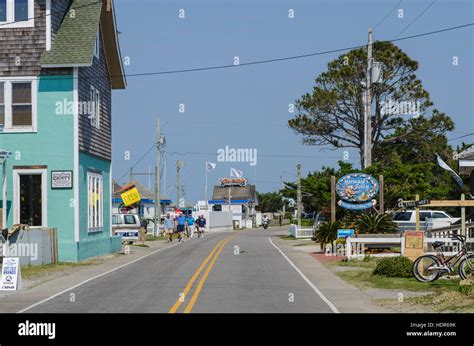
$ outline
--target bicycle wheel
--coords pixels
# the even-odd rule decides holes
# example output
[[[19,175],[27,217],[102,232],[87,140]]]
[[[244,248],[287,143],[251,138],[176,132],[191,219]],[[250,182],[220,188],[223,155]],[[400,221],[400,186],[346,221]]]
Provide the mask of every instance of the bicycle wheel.
[[[466,259],[465,257],[460,263],[459,268],[459,272],[460,278],[464,280],[470,277],[474,277],[474,255],[468,255]]]
[[[413,274],[416,279],[421,282],[432,282],[436,280],[440,276],[440,272],[436,269],[432,269],[431,270],[432,266],[439,265],[439,261],[436,256],[432,255],[425,255],[416,259],[413,265]]]

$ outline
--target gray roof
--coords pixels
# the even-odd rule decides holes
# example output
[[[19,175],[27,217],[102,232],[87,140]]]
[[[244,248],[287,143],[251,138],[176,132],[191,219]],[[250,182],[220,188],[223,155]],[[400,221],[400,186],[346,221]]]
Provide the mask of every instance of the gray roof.
[[[256,201],[257,199],[256,194],[256,190],[255,185],[247,185],[242,187],[240,186],[234,186],[230,187],[231,200],[252,200]],[[228,198],[229,194],[229,187],[214,186],[213,195],[212,200],[223,200]]]

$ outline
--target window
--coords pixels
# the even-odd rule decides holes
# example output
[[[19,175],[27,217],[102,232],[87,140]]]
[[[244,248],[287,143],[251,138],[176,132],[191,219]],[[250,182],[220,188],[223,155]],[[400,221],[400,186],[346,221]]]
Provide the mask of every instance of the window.
[[[34,0],[0,0],[0,23],[4,24],[0,28],[9,28],[34,27]]]
[[[14,223],[28,224],[33,227],[47,227],[47,178],[47,169],[24,169],[20,170],[14,169],[13,171],[14,189],[13,193],[14,207]]]
[[[88,231],[91,232],[102,231],[103,227],[103,182],[102,175],[94,173],[89,172],[88,175]]]
[[[432,218],[450,218],[449,216],[443,213],[439,212],[434,212]]]
[[[426,221],[426,218],[431,218],[431,212],[420,212],[420,221]]]
[[[94,48],[94,56],[99,59],[100,57],[100,26],[97,30],[96,38]]]
[[[6,0],[0,0],[0,22],[6,22],[7,20],[7,5]]]
[[[393,218],[394,221],[410,221],[411,217],[411,212],[398,212],[400,213],[396,213]]]
[[[98,89],[97,89],[93,86],[91,86],[90,97],[90,101],[92,104],[90,108],[92,110],[92,114],[90,114],[90,116],[91,126],[97,129],[100,129],[100,109],[101,111],[100,102],[100,93]]]
[[[117,215],[112,215],[112,224],[117,225],[121,223],[120,221],[120,217]]]
[[[32,107],[31,96],[32,92],[31,87],[31,82],[14,82],[11,84],[12,88],[12,105],[11,110],[12,126],[27,126],[32,127]]]
[[[36,131],[36,80],[24,79],[10,79],[0,80],[0,125],[3,124],[5,132],[32,132]]]
[[[132,215],[124,215],[124,223],[128,225],[131,225],[136,224],[136,221],[134,216]]]

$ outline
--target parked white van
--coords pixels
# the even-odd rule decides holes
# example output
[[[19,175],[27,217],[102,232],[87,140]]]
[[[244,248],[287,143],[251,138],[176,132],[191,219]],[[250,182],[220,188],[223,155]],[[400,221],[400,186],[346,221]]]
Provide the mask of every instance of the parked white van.
[[[449,226],[456,222],[460,220],[460,218],[456,218],[450,215],[446,211],[432,210],[420,210],[420,230],[427,230],[445,227]],[[404,211],[396,212],[393,216],[393,221],[397,224],[399,231],[403,232],[405,230],[415,230],[416,226],[416,210],[406,210]]]

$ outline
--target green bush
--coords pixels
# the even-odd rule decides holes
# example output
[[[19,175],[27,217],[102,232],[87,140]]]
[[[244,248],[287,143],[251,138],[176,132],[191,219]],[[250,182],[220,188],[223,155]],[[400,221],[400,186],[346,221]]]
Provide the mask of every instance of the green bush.
[[[389,277],[403,277],[405,278],[412,277],[412,268],[413,262],[406,257],[399,256],[401,257],[389,257],[380,259],[377,263],[375,268],[372,273],[375,275],[381,275]]]

